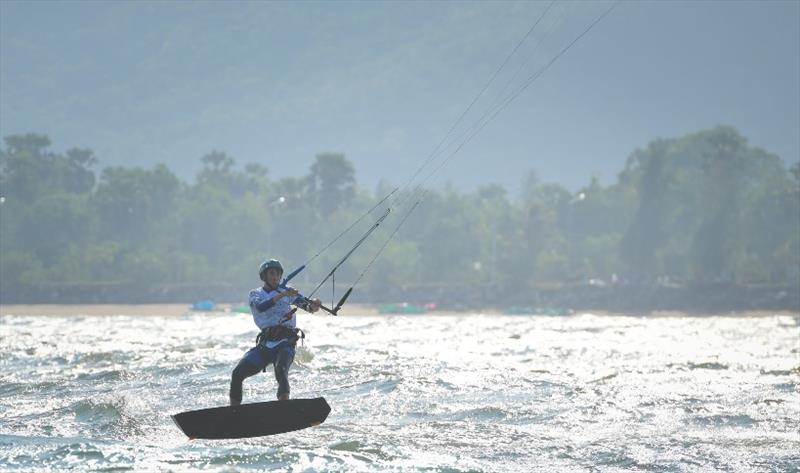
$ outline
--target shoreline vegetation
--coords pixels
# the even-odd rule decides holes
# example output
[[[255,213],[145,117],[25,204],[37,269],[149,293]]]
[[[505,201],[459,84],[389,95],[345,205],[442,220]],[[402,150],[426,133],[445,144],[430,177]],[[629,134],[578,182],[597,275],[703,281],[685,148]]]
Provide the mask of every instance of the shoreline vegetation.
[[[607,284],[596,281],[592,283],[552,286],[502,287],[493,284],[475,285],[442,284],[434,285],[411,284],[386,287],[367,285],[357,288],[346,307],[358,304],[375,306],[405,304],[422,308],[431,306],[443,310],[457,312],[482,311],[486,310],[510,313],[550,312],[591,311],[638,314],[665,311],[700,313],[722,313],[744,311],[800,311],[800,288],[790,285],[746,285],[727,283],[664,284],[626,283]],[[110,283],[42,283],[38,284],[18,285],[0,295],[0,305],[58,304],[77,305],[85,304],[136,305],[159,305],[184,304],[188,306],[203,301],[241,307],[246,297],[245,287],[229,283],[181,285],[157,285]],[[322,299],[326,304],[331,302],[329,294]],[[350,287],[345,282],[339,287]]]
[[[134,316],[171,316],[178,317],[193,314],[228,314],[232,316],[249,317],[249,314],[233,311],[237,304],[220,304],[215,310],[207,311],[192,310],[189,304],[9,304],[0,306],[0,317],[13,316],[95,317]],[[573,315],[668,317],[787,317],[800,318],[800,311],[784,310],[771,311],[765,310],[753,310],[717,312],[654,311],[636,314],[597,310],[575,311]],[[409,317],[483,315],[515,317],[519,316],[564,317],[532,314],[507,314],[501,309],[463,310],[432,310],[424,314],[380,314],[377,306],[372,304],[352,304],[342,311],[341,316],[395,316],[400,315]],[[319,315],[304,314],[308,317],[315,317]]]
[[[656,310],[715,313],[743,310],[800,310],[800,161],[787,165],[781,157],[754,146],[734,128],[721,126],[675,138],[656,139],[631,153],[616,182],[604,186],[596,178],[575,192],[558,184],[544,182],[520,169],[521,189],[516,196],[492,182],[464,193],[450,187],[425,189],[425,203],[406,221],[420,192],[401,188],[391,200],[393,183],[383,181],[373,192],[358,186],[354,165],[341,153],[320,153],[305,176],[274,178],[262,162],[240,166],[226,153],[216,150],[200,158],[204,168],[192,180],[181,179],[166,166],[94,168],[98,161],[89,148],[52,152],[48,136],[34,134],[8,136],[0,153],[0,301],[4,304],[192,303],[201,300],[239,302],[254,284],[258,265],[266,258],[279,258],[288,270],[314,260],[292,283],[305,290],[324,280],[333,266],[339,295],[371,267],[349,302],[435,304],[439,309],[461,311],[490,307],[524,312],[530,308],[579,311],[602,310],[617,313],[644,313]],[[373,219],[368,217],[341,240],[336,234],[368,214],[378,201],[393,210],[379,230],[341,265],[336,263]],[[328,284],[318,294],[331,294]]]

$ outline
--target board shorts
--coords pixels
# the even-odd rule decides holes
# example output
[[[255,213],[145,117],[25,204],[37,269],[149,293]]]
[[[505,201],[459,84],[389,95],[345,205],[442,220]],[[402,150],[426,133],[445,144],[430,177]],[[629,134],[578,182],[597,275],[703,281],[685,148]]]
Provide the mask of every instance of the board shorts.
[[[247,351],[242,359],[259,368],[259,370],[265,370],[269,364],[273,364],[279,361],[286,364],[285,369],[288,371],[289,366],[293,361],[295,354],[295,347],[288,342],[284,342],[272,348],[267,348],[263,343],[256,346]],[[280,353],[285,351],[288,356],[284,357],[279,357]]]

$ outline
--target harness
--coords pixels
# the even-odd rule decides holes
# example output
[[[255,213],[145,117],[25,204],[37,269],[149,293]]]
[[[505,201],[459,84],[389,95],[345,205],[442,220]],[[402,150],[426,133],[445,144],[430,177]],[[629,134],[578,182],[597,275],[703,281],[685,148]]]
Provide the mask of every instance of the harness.
[[[298,340],[304,340],[305,334],[300,328],[291,328],[280,325],[264,328],[256,337],[256,347],[260,349],[266,349],[262,342],[269,341],[274,341],[286,339],[291,346],[296,346]],[[266,372],[266,365],[262,371],[262,372]]]
[[[262,329],[256,338],[256,344],[259,345],[266,341],[276,341],[284,339],[287,339],[292,346],[296,346],[298,340],[304,340],[305,336],[304,332],[298,328],[291,328],[281,325],[273,326]]]

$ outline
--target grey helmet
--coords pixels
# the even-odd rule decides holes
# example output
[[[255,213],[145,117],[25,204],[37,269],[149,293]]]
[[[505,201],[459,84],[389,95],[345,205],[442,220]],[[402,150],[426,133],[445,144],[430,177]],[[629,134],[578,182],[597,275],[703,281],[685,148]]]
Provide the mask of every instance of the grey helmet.
[[[279,269],[281,273],[285,272],[281,264],[278,260],[274,259],[270,259],[265,261],[260,265],[259,272],[259,276],[262,281],[266,282],[266,273],[268,269],[273,268]]]

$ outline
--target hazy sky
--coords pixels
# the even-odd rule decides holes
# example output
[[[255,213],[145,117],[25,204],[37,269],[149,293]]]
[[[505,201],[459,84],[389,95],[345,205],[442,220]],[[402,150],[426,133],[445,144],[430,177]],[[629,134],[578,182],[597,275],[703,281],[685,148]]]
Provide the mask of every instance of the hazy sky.
[[[360,185],[371,189],[381,179],[401,184],[426,158],[550,2],[310,2],[288,3],[244,2],[20,2],[4,0],[0,2],[0,134],[35,132],[49,134],[57,151],[76,146],[94,148],[103,165],[150,166],[161,161],[186,178],[198,170],[200,157],[213,149],[226,151],[240,163],[261,162],[277,177],[304,174],[319,151],[343,151],[355,164]],[[623,2],[469,142],[433,183],[449,181],[462,190],[489,183],[503,183],[513,192],[528,171],[576,189],[595,175],[605,184],[612,183],[630,153],[657,137],[672,137],[722,124],[736,127],[753,143],[794,162],[800,157],[800,2]],[[609,2],[556,2],[464,122],[472,124],[510,79],[516,86],[542,67],[609,6]]]

